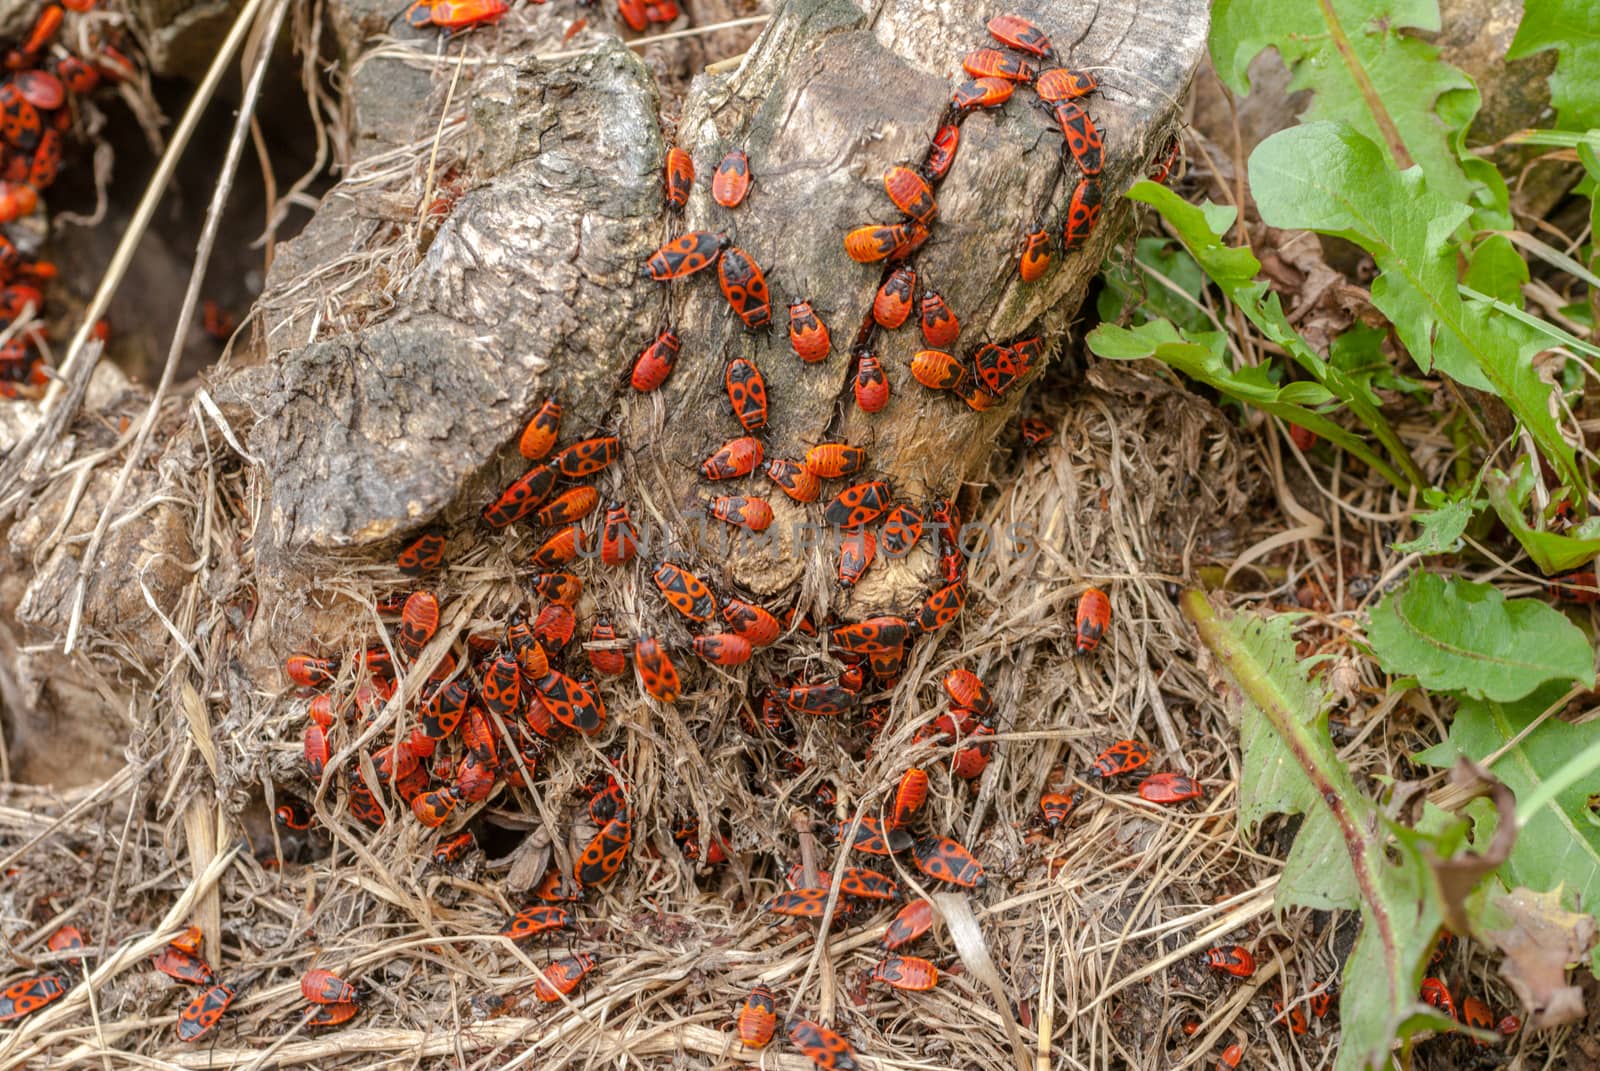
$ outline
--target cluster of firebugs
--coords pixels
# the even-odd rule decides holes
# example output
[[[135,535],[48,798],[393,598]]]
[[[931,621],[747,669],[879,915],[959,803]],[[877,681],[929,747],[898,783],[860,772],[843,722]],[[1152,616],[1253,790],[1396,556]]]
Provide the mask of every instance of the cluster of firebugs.
[[[485,801],[500,781],[524,788],[546,750],[564,733],[597,734],[604,726],[606,706],[595,681],[563,672],[563,653],[574,637],[581,579],[564,570],[584,548],[583,522],[600,504],[591,481],[617,458],[620,444],[613,435],[586,439],[557,450],[561,406],[552,400],[539,409],[518,442],[520,454],[536,464],[483,510],[483,522],[498,529],[525,520],[554,531],[533,554],[533,589],[546,603],[533,621],[516,617],[501,636],[470,635],[465,668],[446,650],[421,690],[417,724],[406,738],[370,754],[373,767],[426,827],[441,827],[462,805]],[[833,648],[850,664],[833,680],[781,682],[766,692],[750,722],[793,742],[790,714],[837,717],[856,708],[868,678],[892,684],[910,643],[951,623],[965,604],[966,586],[956,506],[949,499],[934,507],[943,584],[911,619],[884,616],[831,629]],[[395,694],[397,665],[416,661],[438,633],[441,606],[431,591],[384,600],[378,611],[400,618],[394,646],[370,645],[359,658],[360,683],[343,702],[330,688],[341,680],[339,660],[297,653],[286,666],[290,680],[308,691],[303,747],[309,774],[321,780],[331,760],[336,724],[351,705],[370,721]],[[567,903],[614,878],[626,860],[633,834],[629,804],[614,767],[590,779],[589,817],[599,828],[568,874],[553,870],[500,932],[517,941],[568,927]],[[693,640],[693,653],[713,665],[736,667],[792,629],[815,635],[816,627],[792,610],[783,621],[754,602],[717,596],[709,585],[680,564],[661,562],[652,577],[666,603],[694,625],[718,628]],[[958,887],[982,887],[984,869],[964,846],[942,835],[914,836],[909,829],[928,794],[928,772],[914,767],[902,775],[888,814],[839,823],[832,832],[863,856],[907,852],[925,877]],[[891,227],[920,235],[906,247],[856,259],[904,259],[920,244],[933,217],[932,186],[951,165],[962,115],[1004,101],[990,74],[958,88],[929,159],[919,171],[897,167],[886,178],[886,190],[911,221]],[[871,480],[840,491],[823,510],[828,525],[856,534],[855,563],[846,549],[839,579],[853,584],[873,558],[869,523],[883,518],[882,541],[895,552],[909,551],[922,536],[923,516],[908,503],[894,504],[888,484]],[[721,238],[690,235],[653,254],[646,267],[657,280],[680,278],[716,262],[724,293],[748,327],[769,323],[770,305],[761,268]],[[957,745],[950,767],[957,777],[976,778],[989,761],[996,706],[976,674],[957,668],[943,679],[951,709],[919,737]],[[777,895],[764,906],[777,917],[822,918],[835,888],[840,918],[899,896],[897,882],[876,870],[853,866]],[[237,987],[217,982],[192,932],[162,950],[156,967],[202,989],[178,1016],[177,1036],[191,1042],[207,1034],[236,996]],[[933,907],[921,899],[901,909],[890,925],[872,979],[909,991],[932,988],[939,974],[930,961],[897,952],[932,927]],[[834,442],[813,448],[803,461],[769,463],[767,474],[797,501],[817,501],[822,480],[854,476],[867,462],[864,448]],[[333,1026],[351,1019],[361,1006],[354,988],[326,971],[311,971],[303,982],[310,1026]],[[677,701],[683,685],[671,652],[645,635],[632,642],[633,663],[645,693],[665,705]],[[756,367],[742,359],[731,362],[726,383],[735,412],[747,433],[766,423],[765,390]],[[823,1024],[802,1020],[789,1027],[790,1038],[822,1067],[855,1067],[849,1043]],[[1027,370],[1040,345],[989,347],[975,365],[984,387],[998,393]],[[533,987],[536,998],[553,1002],[575,990],[598,960],[584,952],[552,961]],[[760,442],[749,434],[720,448],[701,468],[709,480],[747,476],[763,461]],[[766,1046],[776,1025],[775,996],[758,986],[738,1014],[737,1033],[750,1049]],[[632,560],[639,540],[624,504],[606,508],[599,558],[612,567]],[[590,669],[601,677],[626,671],[625,644],[603,616],[594,623],[586,646]],[[826,327],[805,302],[791,306],[791,338],[802,360],[823,361],[831,350]],[[879,327],[897,328],[909,315],[915,281],[902,265],[880,293],[872,314]],[[653,391],[670,374],[678,343],[669,331],[650,345],[634,367],[633,387]],[[407,575],[424,576],[443,565],[446,538],[429,530],[402,547],[397,564]],[[1091,653],[1110,620],[1106,594],[1092,588],[1079,600],[1076,648]],[[712,195],[728,208],[740,204],[751,183],[749,160],[735,151],[717,168]],[[66,991],[64,975],[21,981],[7,991],[11,1017],[24,1015]],[[349,812],[375,827],[389,820],[384,804],[353,762],[346,783]],[[1050,44],[1036,26],[1005,15],[989,23],[997,40],[1044,60]],[[708,507],[721,520],[759,530],[771,522],[771,509],[759,499],[723,497]],[[1135,741],[1121,741],[1099,757],[1092,773],[1109,778],[1144,766],[1150,752]],[[922,326],[932,345],[953,343],[960,326],[937,295],[924,294]],[[674,832],[686,854],[712,862],[725,855],[725,841],[684,822]],[[966,66],[1031,80],[1032,65],[989,48],[969,56]],[[693,180],[688,156],[674,148],[667,160],[667,200],[681,207]],[[437,846],[434,861],[446,866],[472,849],[472,833],[462,830]],[[304,802],[289,801],[276,816],[288,828],[306,829],[314,818]],[[1052,794],[1042,801],[1042,822],[1059,825],[1071,798]],[[1176,801],[1199,793],[1182,778],[1166,792]],[[857,379],[858,401],[875,412],[873,388]],[[437,25],[448,4],[418,4]],[[946,371],[939,378],[952,389],[966,378]],[[857,361],[871,368],[870,355],[858,344]],[[445,746],[459,729],[460,751]],[[862,247],[858,231],[846,248]]]
[[[555,531],[533,555],[533,589],[547,603],[532,622],[515,618],[501,636],[468,636],[469,673],[446,651],[421,691],[420,721],[405,740],[371,754],[373,766],[427,827],[441,827],[462,804],[485,801],[499,781],[522,788],[551,744],[567,731],[591,736],[604,728],[605,710],[599,687],[550,663],[574,639],[580,578],[563,570],[585,546],[581,523],[600,503],[593,484],[564,485],[598,475],[618,457],[616,437],[583,439],[557,452],[561,408],[551,399],[534,415],[519,441],[519,453],[536,464],[483,511],[484,522],[497,529],[525,519]],[[972,79],[958,88],[920,168],[892,167],[883,182],[903,221],[859,228],[845,238],[846,251],[859,262],[892,261],[854,348],[856,401],[868,413],[887,405],[888,385],[868,344],[873,329],[902,327],[915,305],[915,272],[905,261],[925,241],[937,212],[933,189],[952,164],[965,114],[1005,103],[1018,84],[1029,84],[1053,111],[1079,173],[1061,236],[1066,253],[1081,245],[1099,215],[1102,138],[1080,103],[1097,85],[1089,73],[1035,64],[1054,60],[1049,38],[1026,19],[1003,14],[987,27],[1012,52],[979,48],[962,61]],[[868,677],[892,685],[909,643],[949,624],[965,605],[966,587],[954,502],[933,507],[943,585],[911,619],[880,617],[831,629],[832,644],[848,668],[828,682],[784,682],[766,691],[745,727],[793,744],[789,714],[837,717],[856,707]],[[518,941],[568,928],[568,903],[617,875],[632,843],[632,815],[614,763],[583,785],[596,832],[568,875],[553,869],[500,933]],[[958,887],[983,887],[984,869],[965,847],[949,838],[910,832],[930,788],[926,769],[905,770],[883,814],[835,823],[833,838],[866,857],[907,853],[924,877]],[[949,354],[960,324],[937,292],[924,290],[918,322],[929,347],[913,358],[912,375],[928,389],[950,390],[981,411],[1022,376],[1041,353],[1038,339],[982,346],[966,363]],[[52,5],[24,46],[11,54],[3,109],[8,168],[31,148],[31,177],[44,176],[39,156],[59,155],[59,122],[53,149],[43,143],[38,112],[62,104],[62,86],[87,93],[102,72],[70,57],[53,57],[50,72],[32,69],[61,18]],[[847,532],[838,571],[841,584],[854,584],[873,560],[875,540],[866,525],[882,517],[882,545],[898,555],[921,539],[924,517],[877,480],[838,492],[824,510],[824,521]],[[681,278],[716,264],[723,294],[748,327],[770,323],[771,300],[759,265],[720,234],[692,231],[652,254],[646,268],[657,281]],[[955,745],[950,772],[968,781],[982,774],[989,758],[997,710],[985,684],[968,669],[953,669],[942,680],[950,707],[914,739]],[[437,634],[441,607],[432,592],[385,600],[378,610],[400,618],[394,648],[374,644],[362,654],[354,705],[370,720],[396,691],[395,659],[414,661]],[[833,899],[841,921],[900,898],[898,883],[877,869],[848,866],[806,885],[799,866],[763,909],[780,918],[822,919]],[[177,1018],[179,1039],[193,1042],[211,1030],[235,998],[239,987],[218,982],[193,927],[168,944],[152,961],[156,970],[200,989]],[[719,612],[726,629],[695,637],[692,652],[712,665],[736,667],[792,629],[815,635],[815,625],[792,611],[782,620],[753,602],[725,597]],[[900,907],[887,926],[870,980],[910,992],[932,989],[940,973],[932,961],[900,952],[934,927],[935,907],[921,898]],[[293,683],[310,690],[303,752],[312,777],[324,777],[339,709],[327,688],[338,681],[338,660],[298,654],[286,666]],[[765,474],[796,502],[817,502],[823,480],[855,476],[867,461],[863,448],[829,442],[798,461],[771,459]],[[360,1012],[359,989],[325,969],[310,969],[301,980],[307,1027],[339,1026]],[[666,604],[700,627],[719,618],[718,596],[680,564],[661,562],[652,577]],[[69,956],[62,971],[21,979],[0,991],[0,1022],[25,1016],[65,993],[82,960]],[[458,29],[492,20],[507,10],[501,0],[420,0],[406,12],[409,23]],[[730,404],[747,434],[766,425],[765,381],[750,360],[734,358],[724,377]],[[647,635],[633,642],[634,665],[645,693],[669,705],[681,694],[680,674],[664,645]],[[821,1068],[856,1068],[850,1042],[824,1024],[802,1018],[789,1026],[789,1038]],[[737,1011],[736,1032],[745,1048],[767,1047],[778,1026],[777,995],[758,984]],[[789,336],[798,358],[819,363],[832,352],[828,329],[807,300],[791,303]],[[553,960],[533,985],[537,999],[553,1003],[575,990],[599,960],[586,952]],[[764,461],[760,441],[748,434],[718,449],[701,467],[711,481],[747,476]],[[641,393],[659,388],[673,370],[679,341],[668,329],[637,358],[630,382]],[[607,506],[598,557],[609,567],[629,562],[639,541],[625,505]],[[726,155],[713,174],[712,197],[728,209],[741,204],[753,181],[748,156],[736,149]],[[584,646],[593,673],[614,678],[626,671],[625,643],[601,616]],[[1111,616],[1108,596],[1090,587],[1078,601],[1075,650],[1094,652]],[[771,507],[758,497],[718,496],[706,508],[716,518],[760,532],[772,523]],[[1139,741],[1122,740],[1103,751],[1086,776],[1109,780],[1144,768],[1151,752]],[[446,539],[428,530],[403,547],[397,563],[407,575],[422,576],[443,565]],[[1138,794],[1154,804],[1178,804],[1203,794],[1194,780],[1170,771],[1144,777]],[[1470,996],[1458,1012],[1443,981],[1429,977],[1422,998],[1471,1027],[1491,1027],[1488,1007]],[[717,863],[726,857],[726,841],[685,820],[673,833],[687,857]],[[374,826],[387,821],[383,805],[353,764],[347,788],[351,814]],[[689,155],[674,147],[666,158],[666,198],[673,208],[686,203],[695,173]],[[1029,283],[1050,270],[1053,242],[1042,226],[1028,236],[1018,265]],[[1241,979],[1254,973],[1253,955],[1237,944],[1208,950],[1207,966]],[[634,30],[677,17],[676,4],[621,0],[623,17]],[[1054,830],[1071,812],[1073,794],[1052,789],[1041,795],[1038,822]],[[433,862],[451,866],[474,848],[473,834],[463,829],[435,847]],[[303,830],[314,820],[308,806],[293,799],[277,810],[280,824]],[[66,925],[49,938],[48,949],[64,955],[85,947],[81,932]],[[8,245],[0,246],[0,268],[25,280],[30,270]],[[1029,444],[1044,441],[1051,429],[1033,420],[1022,429]],[[1297,1034],[1307,1029],[1299,1006],[1279,1015]],[[1176,143],[1151,174],[1164,181],[1175,157]],[[1237,1067],[1244,1050],[1232,1044],[1218,1068]],[[1310,1002],[1319,1018],[1332,1001],[1326,990]],[[440,749],[460,727],[460,757]],[[1495,1026],[1509,1036],[1521,1025],[1508,1015]],[[869,728],[881,729],[884,711],[868,712]],[[825,782],[817,801],[833,802]]]
[[[1510,1038],[1521,1030],[1521,1020],[1516,1016],[1508,1013],[1497,1020],[1490,1006],[1475,996],[1467,996],[1458,1008],[1445,981],[1431,974],[1420,984],[1420,999],[1466,1027]],[[1286,1009],[1280,1001],[1273,1001],[1274,1020],[1296,1035],[1308,1034],[1310,1028],[1306,1008],[1318,1019],[1324,1018],[1332,1008],[1333,988],[1330,983],[1321,987],[1303,1003],[1296,1003]],[[1212,947],[1204,953],[1204,964],[1219,975],[1240,980],[1251,978],[1256,970],[1255,957],[1242,945]],[[1231,1071],[1241,1065],[1245,1046],[1235,1043],[1227,1046],[1217,1062],[1217,1071]],[[1447,932],[1438,942],[1431,957],[1430,968],[1439,969],[1456,942]],[[1202,1025],[1198,1019],[1190,1019],[1181,1026],[1186,1036],[1198,1033]],[[1474,1045],[1483,1046],[1488,1042],[1474,1038]]]
[[[56,181],[62,166],[64,140],[76,120],[75,99],[85,97],[107,80],[119,81],[133,76],[129,60],[91,29],[90,38],[96,50],[91,58],[76,57],[57,41],[70,10],[74,17],[92,10],[95,0],[64,0],[64,4],[45,4],[25,39],[4,54],[6,73],[0,81],[0,225],[12,223],[38,212],[41,194]],[[41,395],[48,380],[48,367],[39,349],[49,336],[38,318],[44,309],[43,286],[56,277],[56,266],[24,251],[11,236],[0,231],[0,338],[0,398],[34,398]],[[35,319],[14,333],[8,328],[31,314]]]

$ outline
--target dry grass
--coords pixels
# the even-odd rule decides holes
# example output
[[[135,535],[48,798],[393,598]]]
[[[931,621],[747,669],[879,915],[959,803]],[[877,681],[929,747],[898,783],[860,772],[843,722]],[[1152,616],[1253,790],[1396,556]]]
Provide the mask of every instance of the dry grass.
[[[345,816],[334,777],[315,802],[330,835],[273,845],[248,798],[290,790],[312,796],[297,759],[302,708],[287,692],[227,708],[188,681],[226,682],[226,643],[199,645],[200,669],[176,663],[147,711],[139,761],[114,786],[25,848],[6,914],[21,919],[43,897],[96,936],[114,935],[91,1011],[85,986],[0,1045],[0,1063],[18,1067],[46,1048],[65,1066],[138,1056],[179,1066],[366,1066],[364,1054],[415,1052],[438,1067],[611,1065],[625,1053],[647,1066],[671,1052],[686,1067],[741,1059],[725,1028],[744,992],[764,980],[799,1014],[830,1013],[878,1068],[1031,1066],[1040,1054],[1039,1022],[1053,1021],[1044,1066],[1157,1066],[1173,993],[1167,971],[1140,972],[1166,954],[1263,924],[1273,865],[1240,843],[1233,827],[1231,732],[1165,588],[1184,573],[1194,515],[1234,516],[1244,504],[1239,445],[1205,405],[1159,383],[1115,372],[1053,411],[1065,433],[1003,474],[980,517],[995,529],[1019,520],[1037,525],[1039,555],[975,562],[970,610],[940,643],[919,645],[870,761],[846,752],[860,731],[820,720],[800,725],[804,774],[778,773],[769,742],[750,739],[734,714],[745,682],[714,679],[675,712],[658,711],[625,687],[613,690],[609,710],[637,814],[633,855],[620,879],[578,910],[575,933],[558,945],[606,954],[598,976],[568,1008],[538,1008],[525,991],[550,949],[517,950],[492,934],[549,857],[547,830],[558,832],[570,857],[588,833],[571,790],[602,761],[599,749],[578,741],[560,748],[542,771],[536,797],[503,789],[474,821],[496,824],[524,871],[508,879],[506,858],[457,876],[423,866],[432,837],[407,819],[374,833]],[[925,952],[953,970],[935,993],[905,997],[858,989],[890,912],[831,929],[821,959],[811,923],[774,931],[758,910],[801,849],[790,818],[798,810],[829,820],[809,799],[818,778],[833,781],[844,816],[856,802],[876,812],[911,759],[935,772],[927,825],[971,844],[992,875],[983,893],[938,897],[951,924]],[[1107,742],[1125,735],[1151,739],[1164,765],[1205,779],[1209,801],[1195,814],[1156,810],[1128,794],[1083,788],[1069,827],[1052,839],[1028,828],[1041,786],[1057,764],[1080,771]],[[214,895],[222,942],[210,949],[224,976],[247,986],[213,1049],[183,1050],[170,1032],[179,998],[141,959],[195,907]],[[974,790],[942,770],[949,748],[908,751],[913,732],[943,708],[937,679],[954,665],[974,667],[992,686],[1003,710],[996,756]],[[440,586],[449,636],[493,626],[520,598],[502,548],[480,544],[451,567]],[[359,1026],[315,1039],[298,1028],[297,976],[314,962],[360,978],[373,992]],[[1089,582],[1112,590],[1117,610],[1111,634],[1093,659],[1069,657],[1074,599]],[[728,867],[698,874],[671,842],[673,820],[690,813],[731,832],[735,854]],[[342,750],[385,743],[405,727],[406,696],[444,646],[434,645],[380,717]],[[219,463],[213,509],[225,531],[248,525],[228,504],[250,502],[241,470]],[[394,578],[386,568],[325,577],[324,591],[370,603]],[[104,888],[109,915],[60,889]],[[474,1014],[503,996],[519,997],[504,1016],[478,1022]],[[18,838],[41,823],[14,810],[0,818]],[[32,957],[54,919],[40,920],[19,945]],[[209,838],[213,864],[196,879],[195,838]],[[819,641],[801,641],[773,656],[816,659]],[[242,829],[256,831],[256,852],[227,853]],[[831,845],[818,841],[819,865],[836,866]],[[1220,1028],[1238,1009],[1210,1004]],[[926,880],[901,866],[896,877],[914,888]],[[1014,1007],[1026,1009],[1022,1027],[1005,1028]],[[220,799],[195,791],[209,782],[224,786]],[[351,622],[352,632],[371,636],[371,618]]]

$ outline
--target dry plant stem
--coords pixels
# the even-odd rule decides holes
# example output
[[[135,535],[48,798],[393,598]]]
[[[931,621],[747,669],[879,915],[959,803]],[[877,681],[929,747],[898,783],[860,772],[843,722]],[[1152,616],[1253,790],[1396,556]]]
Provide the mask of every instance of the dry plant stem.
[[[463,49],[446,93],[430,148],[424,192],[419,204],[417,216],[412,225],[411,242],[415,245],[420,239],[420,233],[427,218],[436,188],[438,155],[451,105],[465,67],[467,52]]]
[[[180,120],[96,290],[86,308],[59,371],[59,378],[52,382],[40,407],[45,417],[0,465],[0,488],[16,486],[18,475],[27,474],[23,486],[32,481],[47,459],[56,439],[75,413],[104,348],[90,337],[94,326],[105,313],[113,295],[128,271],[138,246],[172,178],[173,173],[234,55],[238,52],[263,0],[247,0]],[[25,495],[20,487],[0,508],[16,509]]]
[[[722,30],[762,24],[771,18],[771,14],[760,14],[716,23],[696,26],[624,42],[628,47],[637,49],[647,45],[703,35]],[[576,58],[587,53],[589,49],[573,49],[536,57],[537,62],[548,62]],[[741,60],[743,56],[729,59]],[[719,64],[727,60],[719,60]]]
[[[88,579],[95,566],[97,554],[116,507],[152,433],[162,402],[175,377],[188,325],[192,322],[225,205],[233,184],[259,94],[288,5],[287,0],[276,0],[267,18],[265,30],[260,39],[255,62],[234,127],[210,206],[160,381],[149,402],[137,436],[105,504],[91,539],[82,555],[63,652],[71,654],[79,631]],[[242,11],[219,55],[220,60],[249,26]],[[81,335],[99,318],[96,312],[87,317]],[[207,82],[218,67],[214,63]],[[208,88],[204,83],[196,98]]]
[[[959,892],[936,892],[933,896],[963,963],[971,974],[984,983],[995,1003],[995,1010],[1008,1036],[1017,1071],[1030,1071],[1034,1060],[1011,1011],[1012,1001],[990,955],[988,946],[973,914],[970,902],[966,894]]]

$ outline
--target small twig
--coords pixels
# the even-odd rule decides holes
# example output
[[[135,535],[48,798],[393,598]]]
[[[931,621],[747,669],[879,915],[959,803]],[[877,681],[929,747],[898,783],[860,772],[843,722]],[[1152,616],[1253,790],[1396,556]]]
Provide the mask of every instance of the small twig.
[[[772,17],[769,13],[718,22],[636,39],[624,43],[629,47],[637,49],[652,44],[685,38],[705,35],[720,30],[755,25],[768,21]],[[588,54],[594,50],[586,48],[567,50],[536,57],[537,62],[548,62],[576,58]]]

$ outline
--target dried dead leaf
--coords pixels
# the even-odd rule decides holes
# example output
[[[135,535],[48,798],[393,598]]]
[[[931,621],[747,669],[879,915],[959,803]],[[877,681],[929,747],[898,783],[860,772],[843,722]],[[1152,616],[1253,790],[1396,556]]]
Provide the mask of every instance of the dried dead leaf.
[[[1469,933],[1472,929],[1467,912],[1466,899],[1486,876],[1498,868],[1509,856],[1517,836],[1516,801],[1511,790],[1482,767],[1463,756],[1452,770],[1452,783],[1468,794],[1462,802],[1486,795],[1491,797],[1499,815],[1494,836],[1484,852],[1464,852],[1449,859],[1439,859],[1426,851],[1427,862],[1441,892],[1447,925],[1454,933]]]
[[[1562,909],[1560,889],[1540,894],[1520,887],[1495,902],[1510,922],[1506,929],[1487,933],[1488,938],[1506,954],[1500,970],[1530,1013],[1532,1026],[1549,1027],[1582,1020],[1584,1013],[1582,990],[1567,983],[1567,966],[1584,958],[1600,936],[1593,917]]]

